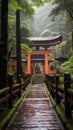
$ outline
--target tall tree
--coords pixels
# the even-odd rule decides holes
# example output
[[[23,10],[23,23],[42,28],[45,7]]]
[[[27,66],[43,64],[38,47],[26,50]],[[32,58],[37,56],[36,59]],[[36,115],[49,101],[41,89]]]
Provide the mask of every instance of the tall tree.
[[[16,48],[17,62],[17,80],[19,80],[19,75],[21,75],[21,40],[20,27],[20,10],[18,8],[16,11]],[[19,5],[19,0],[18,3]]]
[[[8,47],[7,49],[8,45],[8,0],[4,1],[6,0],[1,0],[1,32],[0,47],[0,88],[6,87],[7,85],[7,66],[8,52]]]

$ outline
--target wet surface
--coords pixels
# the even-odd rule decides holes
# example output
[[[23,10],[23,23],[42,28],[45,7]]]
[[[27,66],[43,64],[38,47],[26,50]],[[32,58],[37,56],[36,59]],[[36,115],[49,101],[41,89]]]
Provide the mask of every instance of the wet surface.
[[[33,85],[32,85],[28,91],[28,92],[22,102],[15,114],[11,121],[6,130],[64,130],[64,129],[55,111],[54,110],[52,105],[49,99],[49,97],[48,97],[42,84],[35,84]]]

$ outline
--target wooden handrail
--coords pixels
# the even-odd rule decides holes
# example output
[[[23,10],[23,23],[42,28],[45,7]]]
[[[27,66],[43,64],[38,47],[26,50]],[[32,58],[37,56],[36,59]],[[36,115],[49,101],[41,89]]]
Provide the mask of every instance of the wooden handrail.
[[[4,93],[5,93],[10,90],[10,87],[7,87],[0,90],[0,95]]]
[[[45,82],[53,98],[55,98],[56,102],[56,104],[60,104],[61,99],[64,99],[65,111],[65,116],[69,118],[71,118],[72,117],[71,106],[73,104],[72,100],[73,96],[73,89],[71,88],[70,87],[71,81],[70,83],[71,80],[70,75],[68,72],[64,74],[64,83],[63,81],[64,85],[62,84],[63,85],[59,84],[59,77],[56,77],[56,74],[55,76],[53,75],[49,76],[51,75],[46,75],[45,78]]]
[[[0,100],[0,104],[4,102],[10,98],[10,94],[9,94],[5,96],[1,99]]]
[[[31,79],[31,76],[29,75],[25,75],[24,81],[21,81],[20,79],[19,83],[17,83],[13,84],[13,78],[12,80],[13,76],[11,74],[10,81],[10,86],[7,87],[0,90],[0,104],[4,103],[5,101],[9,101],[7,102],[11,105],[8,106],[12,107],[13,100],[14,100],[13,96],[17,94],[19,99],[20,96],[22,91],[20,90],[23,89],[24,90],[26,86],[27,86]]]

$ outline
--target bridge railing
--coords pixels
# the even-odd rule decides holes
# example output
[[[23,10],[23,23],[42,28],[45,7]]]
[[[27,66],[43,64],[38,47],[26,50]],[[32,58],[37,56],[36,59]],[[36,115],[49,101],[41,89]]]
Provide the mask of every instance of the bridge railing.
[[[66,72],[64,75],[64,79],[62,84],[60,84],[60,75],[59,74],[51,75],[45,75],[45,83],[48,88],[48,89],[50,92],[50,93],[55,100],[56,102],[56,104],[62,104],[62,102],[65,110],[65,115],[66,117],[70,117],[71,119],[72,115],[72,111],[73,107],[72,109],[73,105],[73,89],[71,87],[71,79],[70,74]]]
[[[3,110],[6,104],[8,108],[12,108],[13,103],[16,98],[20,98],[22,93],[25,89],[28,84],[30,83],[31,79],[31,75],[29,74],[23,76],[23,81],[21,80],[21,76],[19,77],[19,81],[17,83],[13,83],[13,75],[8,75],[8,87],[4,88],[0,90],[0,112],[2,108]]]

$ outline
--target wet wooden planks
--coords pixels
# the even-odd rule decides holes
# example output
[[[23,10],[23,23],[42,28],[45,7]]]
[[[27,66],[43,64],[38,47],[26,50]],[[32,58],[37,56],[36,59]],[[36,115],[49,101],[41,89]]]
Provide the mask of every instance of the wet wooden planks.
[[[28,93],[27,93],[25,98],[23,100],[15,114],[8,126],[6,130],[64,130],[64,129],[54,109],[45,90],[45,89],[42,84],[36,84],[32,85],[28,91]]]

